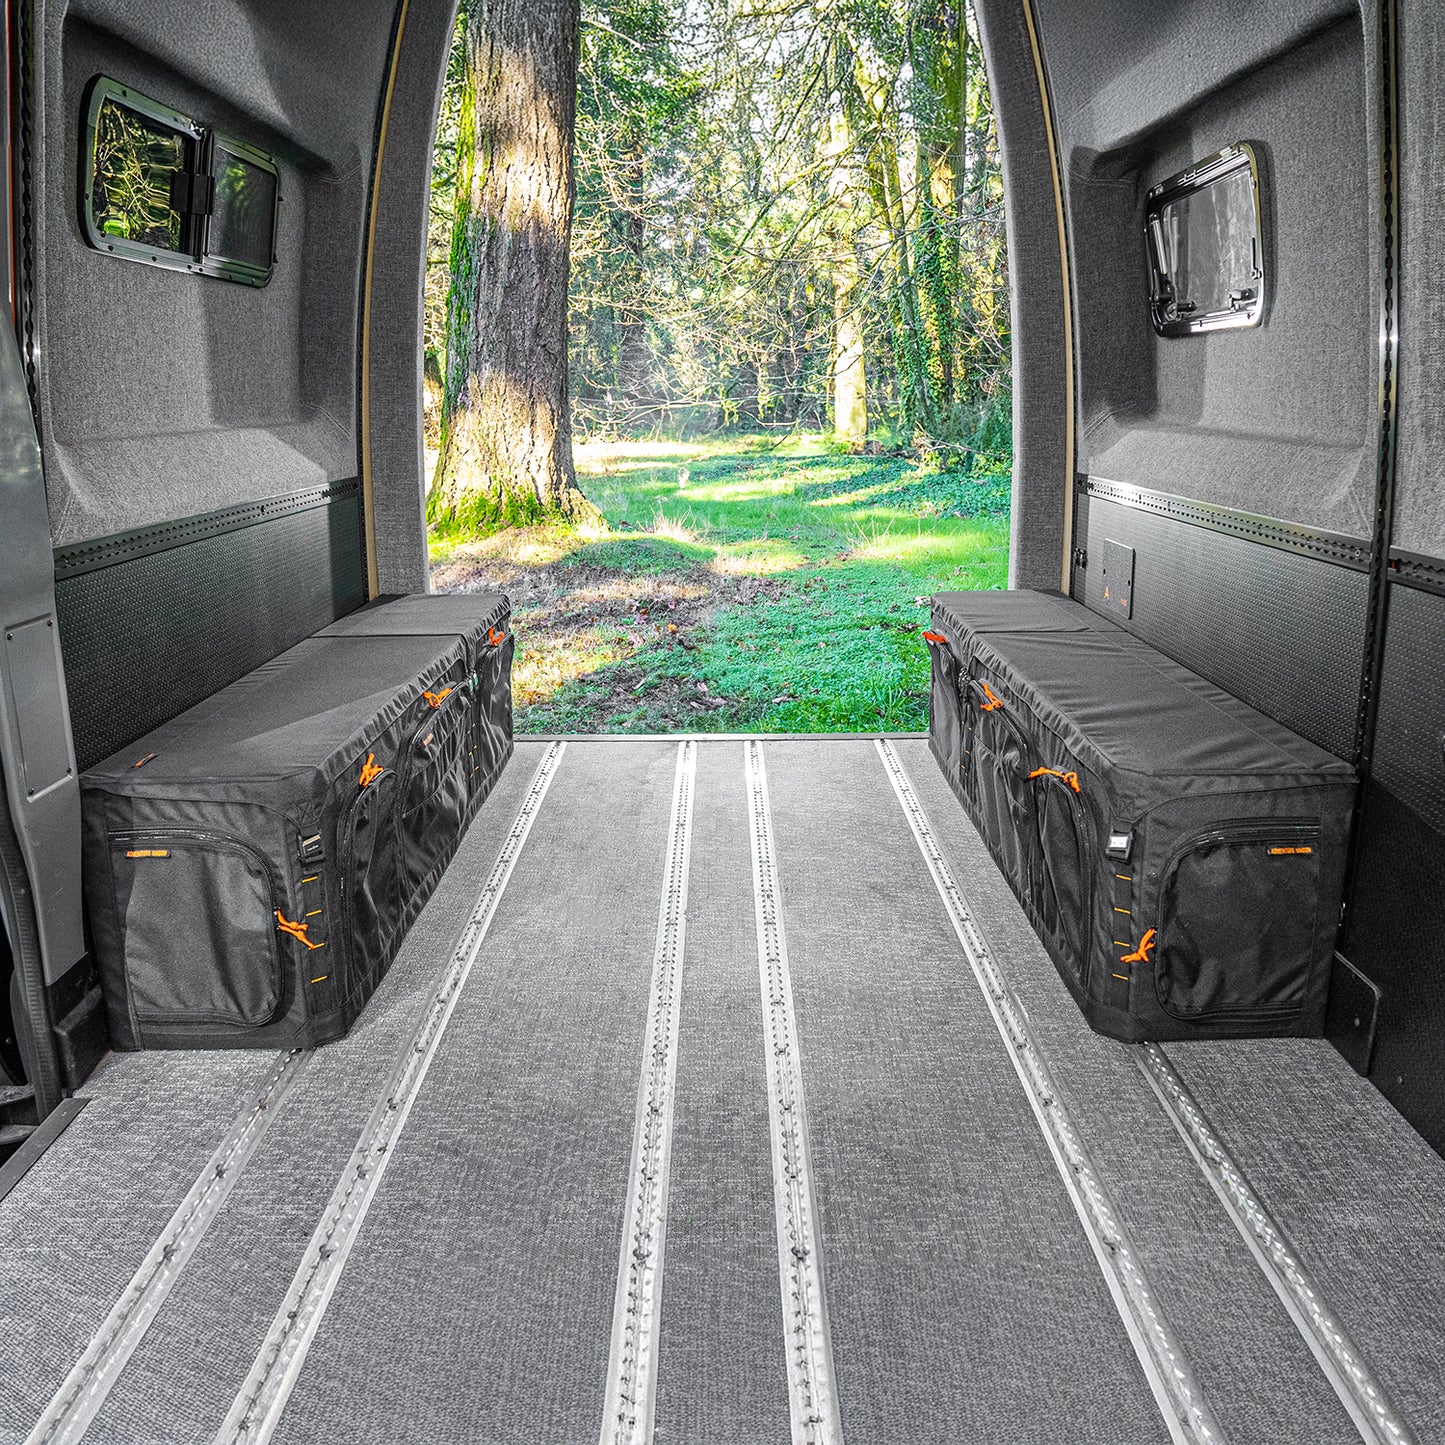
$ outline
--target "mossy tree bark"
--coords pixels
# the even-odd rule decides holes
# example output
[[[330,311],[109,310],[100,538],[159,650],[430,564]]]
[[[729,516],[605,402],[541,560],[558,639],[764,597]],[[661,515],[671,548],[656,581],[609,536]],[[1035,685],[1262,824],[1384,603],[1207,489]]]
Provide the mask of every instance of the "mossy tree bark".
[[[436,511],[510,523],[549,514],[576,516],[591,510],[577,488],[572,459],[567,356],[569,245],[575,194],[573,162],[580,0],[463,0],[466,55],[448,305],[448,360],[442,420],[442,448],[430,498]]]

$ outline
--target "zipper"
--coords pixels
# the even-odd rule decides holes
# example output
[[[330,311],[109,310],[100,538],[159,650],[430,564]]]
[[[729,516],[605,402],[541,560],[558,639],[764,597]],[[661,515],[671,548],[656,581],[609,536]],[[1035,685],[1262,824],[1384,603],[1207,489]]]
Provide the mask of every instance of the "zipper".
[[[407,793],[415,767],[418,738],[430,724],[434,729],[450,722],[456,711],[451,700],[466,696],[462,691],[466,683],[453,684],[436,708],[430,708],[410,735],[403,760],[397,771],[398,791],[396,806],[399,810],[410,811],[405,808]]]
[[[258,849],[230,835],[196,829],[178,828],[162,828],[127,831],[110,835],[110,843],[117,844],[180,839],[239,854],[252,860],[267,879],[274,906],[278,892],[277,874],[270,859]]]
[[[1273,821],[1261,820],[1221,825],[1207,832],[1191,835],[1175,847],[1168,856],[1160,876],[1159,890],[1162,894],[1165,884],[1185,855],[1209,846],[1230,843],[1311,837],[1318,838],[1320,831],[1318,823],[1307,818],[1288,818]]]

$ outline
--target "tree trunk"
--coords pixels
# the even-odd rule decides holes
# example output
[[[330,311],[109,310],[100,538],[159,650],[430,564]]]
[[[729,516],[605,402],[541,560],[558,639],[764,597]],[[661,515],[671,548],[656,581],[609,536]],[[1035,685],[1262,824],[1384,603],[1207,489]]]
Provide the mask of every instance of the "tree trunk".
[[[466,61],[448,311],[448,361],[442,427],[442,453],[433,485],[434,505],[447,514],[466,508],[479,519],[513,523],[549,513],[577,515],[590,509],[576,486],[572,460],[567,357],[569,243],[575,194],[573,151],[581,0],[463,0]]]
[[[861,298],[859,270],[849,206],[854,182],[850,157],[854,139],[845,109],[840,102],[830,119],[829,152],[835,163],[829,179],[830,212],[827,230],[833,247],[832,270],[834,317],[831,369],[834,439],[853,450],[866,444],[868,427],[864,339],[859,311]]]

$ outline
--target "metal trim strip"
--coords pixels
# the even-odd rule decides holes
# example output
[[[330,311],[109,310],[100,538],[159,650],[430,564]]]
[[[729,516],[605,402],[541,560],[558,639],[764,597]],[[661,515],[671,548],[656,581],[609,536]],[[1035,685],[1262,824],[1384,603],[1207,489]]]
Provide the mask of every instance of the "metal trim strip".
[[[1367,540],[1139,487],[1135,485],[1089,476],[1080,476],[1077,482],[1078,491],[1089,497],[1129,507],[1252,542],[1360,572],[1369,572],[1371,549]]]
[[[139,557],[219,536],[288,515],[332,504],[359,495],[360,480],[350,479],[163,523],[158,523],[92,540],[62,546],[54,552],[56,581],[132,561]]]
[[[1158,1044],[1148,1043],[1125,1046],[1235,1225],[1367,1445],[1413,1445],[1415,1437],[1299,1257],[1283,1229],[1253,1188],[1198,1102]]]

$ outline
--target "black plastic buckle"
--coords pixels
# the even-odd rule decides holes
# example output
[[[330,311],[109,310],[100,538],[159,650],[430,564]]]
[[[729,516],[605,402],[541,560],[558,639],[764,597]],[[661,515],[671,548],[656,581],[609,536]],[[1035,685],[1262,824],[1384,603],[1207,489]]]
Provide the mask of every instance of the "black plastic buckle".
[[[325,856],[321,835],[319,833],[299,839],[299,853],[302,863],[312,864],[322,861]]]
[[[1109,858],[1120,861],[1128,861],[1132,848],[1132,830],[1122,825],[1110,825],[1105,853]]]

